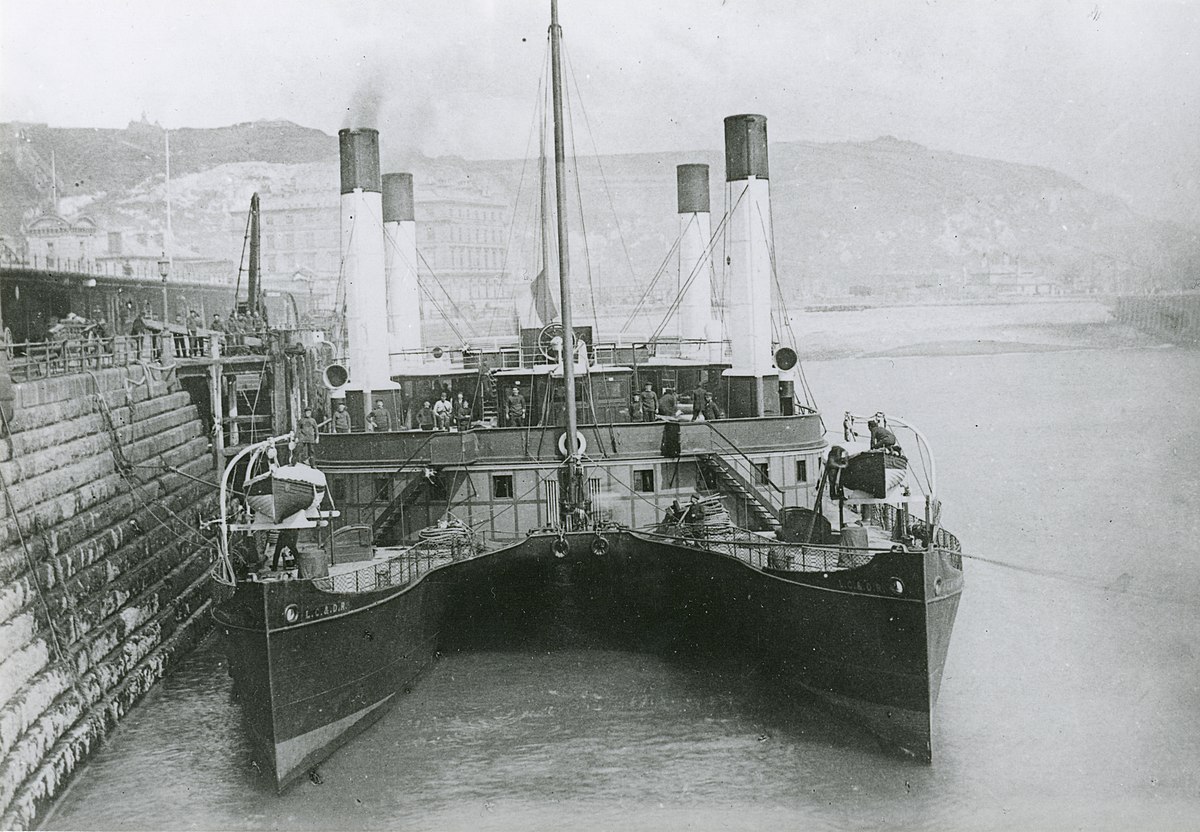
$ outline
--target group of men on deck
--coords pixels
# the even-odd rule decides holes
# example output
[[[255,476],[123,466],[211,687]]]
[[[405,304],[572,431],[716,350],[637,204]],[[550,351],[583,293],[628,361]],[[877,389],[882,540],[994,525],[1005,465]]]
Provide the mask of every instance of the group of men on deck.
[[[661,396],[656,395],[652,384],[647,383],[639,396],[641,421],[677,420],[683,415],[677,396],[672,388],[665,388]],[[702,385],[698,385],[692,392],[692,408],[691,421],[704,421],[724,418],[724,414],[711,393]]]

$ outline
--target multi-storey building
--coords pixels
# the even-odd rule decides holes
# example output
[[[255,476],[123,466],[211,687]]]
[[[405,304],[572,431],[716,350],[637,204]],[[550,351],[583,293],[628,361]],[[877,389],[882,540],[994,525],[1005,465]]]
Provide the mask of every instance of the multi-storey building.
[[[458,321],[459,326],[492,315],[501,305],[510,317],[513,289],[505,258],[507,204],[469,187],[433,184],[422,188],[418,182],[415,207],[418,231],[419,277],[426,289],[422,294],[423,318],[438,329],[443,313],[466,319]],[[261,204],[262,266],[266,280],[277,287],[291,281],[298,298],[309,296],[316,311],[331,311],[336,301],[340,262],[339,202],[336,190],[325,188],[288,195],[263,194]],[[246,215],[240,211],[232,217],[240,231]]]

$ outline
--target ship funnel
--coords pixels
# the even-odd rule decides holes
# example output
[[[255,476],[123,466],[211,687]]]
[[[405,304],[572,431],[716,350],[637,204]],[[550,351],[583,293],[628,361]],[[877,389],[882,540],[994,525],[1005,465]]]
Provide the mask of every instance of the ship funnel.
[[[361,404],[356,400],[351,407],[352,420],[356,423],[369,412],[373,394],[398,387],[390,380],[387,333],[387,297],[385,276],[384,235],[382,224],[382,185],[380,176],[378,131],[370,128],[347,128],[339,131],[341,187],[341,239],[342,273],[346,295],[346,330],[348,338],[349,390],[361,394]]]
[[[419,360],[417,354],[421,348],[421,326],[413,176],[409,173],[389,173],[382,177],[382,209],[385,246],[385,269],[387,292],[388,326],[388,339],[392,370],[397,372]]]
[[[710,243],[711,231],[710,208],[709,166],[704,164],[685,164],[677,166],[677,197],[680,228],[679,261],[677,294],[680,299],[678,310],[678,335],[684,341],[702,341],[707,337],[712,317],[712,294],[713,272]],[[702,348],[699,344],[681,344],[681,352],[700,352]]]
[[[780,414],[778,375],[772,351],[771,304],[773,246],[768,164],[766,119],[763,115],[744,114],[727,117],[724,122],[728,203],[732,208],[727,231],[730,306],[727,319],[732,351],[732,367],[723,374],[728,378],[730,417],[749,417]]]

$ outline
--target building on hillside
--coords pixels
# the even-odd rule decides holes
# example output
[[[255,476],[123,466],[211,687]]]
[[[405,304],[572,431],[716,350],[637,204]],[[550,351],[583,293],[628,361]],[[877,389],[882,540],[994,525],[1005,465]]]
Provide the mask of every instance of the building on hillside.
[[[1020,255],[1013,256],[1004,251],[998,255],[985,253],[981,256],[979,268],[966,273],[966,285],[976,293],[1003,295],[1053,295],[1062,293],[1062,286],[1046,274],[1040,267],[1022,264]]]
[[[949,269],[927,268],[899,269],[857,275],[842,292],[853,297],[877,297],[897,300],[957,296],[961,292],[963,280],[960,274]],[[837,297],[836,284],[826,280],[823,295]]]
[[[423,293],[423,313],[426,320],[440,319],[441,311],[468,318],[489,314],[498,303],[510,308],[513,285],[505,265],[507,205],[478,190],[462,185],[432,184],[421,188],[419,183],[415,199],[419,276],[427,291]],[[340,262],[340,213],[338,193],[321,190],[282,195],[262,193],[260,209],[261,259],[265,282],[274,287],[288,286],[297,299],[309,297],[313,312],[331,312],[336,301]],[[245,228],[245,212],[230,214],[238,234]]]
[[[131,230],[111,230],[104,233],[105,246],[94,258],[98,271],[108,274],[142,277],[152,277],[161,273],[159,262],[165,258],[170,260],[168,278],[200,283],[231,284],[236,280],[236,265],[228,260],[202,256],[197,250],[175,242],[171,245],[169,255],[164,231],[136,229]]]
[[[418,268],[423,281],[433,276],[437,285],[427,288],[441,302],[439,286],[465,316],[476,319],[491,313],[498,304],[511,306],[514,285],[506,263],[507,206],[479,190],[443,185],[435,185],[416,197],[417,244],[420,261]]]
[[[38,215],[26,223],[22,229],[25,256],[32,263],[43,268],[86,271],[93,265],[96,254],[98,228],[96,222],[89,217],[82,216],[69,219],[51,211]]]

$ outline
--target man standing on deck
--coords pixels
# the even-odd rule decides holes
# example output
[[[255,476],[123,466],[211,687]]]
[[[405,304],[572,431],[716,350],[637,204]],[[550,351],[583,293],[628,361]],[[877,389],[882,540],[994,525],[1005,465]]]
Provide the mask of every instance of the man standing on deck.
[[[703,411],[708,395],[707,391],[702,384],[697,384],[696,388],[692,392],[692,412],[691,421],[695,421],[707,419],[707,414]]]
[[[188,336],[188,355],[195,357],[202,356],[201,344],[198,335],[198,331],[202,326],[202,320],[198,311],[194,309],[190,310],[186,321],[186,325]]]
[[[667,419],[674,419],[678,408],[678,404],[676,396],[672,388],[667,388],[658,401],[658,415]]]
[[[390,412],[384,408],[383,400],[377,400],[375,404],[375,408],[371,411],[370,416],[374,417],[374,422],[378,431],[389,431],[392,429],[391,416]]]
[[[315,446],[319,441],[318,425],[310,408],[306,408],[302,417],[297,423],[297,437],[299,456],[300,461],[311,464],[315,450]]]
[[[433,431],[435,427],[435,418],[430,401],[426,400],[417,412],[415,419],[417,428],[423,431]]]
[[[347,433],[351,432],[351,420],[349,412],[344,401],[338,404],[333,417],[333,425],[335,433]]]
[[[443,390],[439,399],[433,406],[433,411],[435,418],[437,430],[449,430],[452,414],[452,404],[446,391]]]
[[[518,387],[514,387],[510,389],[506,404],[506,422],[508,426],[519,426],[525,423],[525,415],[526,403]]]
[[[711,393],[705,392],[705,402],[703,407],[702,414],[705,420],[710,421],[724,418],[724,414]]]
[[[655,420],[658,409],[658,402],[657,397],[653,390],[652,384],[647,383],[641,395],[641,412],[642,420],[647,422]]]
[[[459,431],[462,432],[470,428],[472,413],[470,402],[466,400],[464,394],[459,391],[454,406],[454,417]]]

